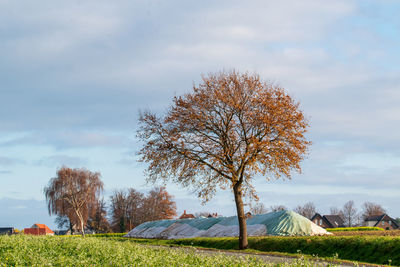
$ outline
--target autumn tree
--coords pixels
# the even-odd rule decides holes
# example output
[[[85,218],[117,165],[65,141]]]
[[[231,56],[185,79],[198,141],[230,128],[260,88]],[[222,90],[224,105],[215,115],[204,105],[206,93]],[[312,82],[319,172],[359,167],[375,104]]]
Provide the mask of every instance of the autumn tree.
[[[307,218],[310,219],[315,215],[316,211],[316,209],[314,203],[310,202],[306,203],[303,206],[299,205],[294,209],[294,211]]]
[[[156,187],[150,191],[147,196],[144,202],[143,207],[145,221],[150,221],[167,219],[171,219],[177,216],[176,209],[176,204],[173,200],[173,196],[167,192],[165,187]]]
[[[117,232],[125,232],[130,230],[136,226],[140,224],[145,220],[144,216],[144,212],[143,208],[145,200],[144,194],[132,188],[125,190],[119,190],[115,191],[111,198],[111,222],[113,230]]]
[[[349,227],[352,227],[355,223],[357,219],[358,214],[357,213],[357,209],[355,206],[354,201],[349,201],[345,203],[341,212],[342,215],[344,219],[345,225]]]
[[[371,202],[365,202],[362,207],[362,218],[364,219],[370,216],[376,215],[380,215],[386,213],[386,210],[379,204]]]
[[[78,221],[82,236],[84,236],[85,232],[84,230],[89,216],[90,210],[98,200],[103,188],[103,184],[100,178],[100,173],[90,171],[86,169],[72,169],[67,167],[63,167],[57,170],[57,176],[50,180],[48,186],[44,188],[49,214],[53,214],[63,216],[67,216],[71,222]]]
[[[245,196],[258,197],[252,184],[254,176],[257,174],[291,178],[292,170],[301,171],[300,164],[304,157],[310,142],[306,140],[305,134],[308,124],[298,104],[281,88],[261,80],[257,74],[240,73],[234,71],[227,73],[211,74],[204,76],[201,84],[193,87],[193,92],[174,98],[172,104],[164,116],[159,116],[149,110],[140,114],[137,136],[144,144],[139,153],[142,162],[148,163],[147,173],[148,181],[171,180],[186,187],[193,188],[204,201],[208,201],[215,193],[218,187],[224,189],[229,188],[233,191],[239,223],[239,246],[242,250],[247,247],[247,228],[243,202]]]
[[[268,210],[263,203],[257,202],[254,204],[250,204],[250,211],[252,215],[255,215],[264,214],[268,212]]]
[[[132,188],[125,190],[117,190],[111,197],[111,205],[110,209],[111,215],[111,222],[113,230],[117,232],[125,232],[130,230],[143,222],[164,219],[171,219],[176,216],[176,205],[171,196],[166,190],[165,187],[155,187],[146,195],[143,194]]]

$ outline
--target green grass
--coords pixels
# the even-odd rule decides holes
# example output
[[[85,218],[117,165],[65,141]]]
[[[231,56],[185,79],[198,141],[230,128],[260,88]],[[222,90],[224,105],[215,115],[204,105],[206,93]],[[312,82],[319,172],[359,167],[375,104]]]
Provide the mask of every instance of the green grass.
[[[89,234],[85,236],[92,237],[122,237],[128,233],[101,233],[99,234]]]
[[[192,250],[177,250],[166,248],[154,248],[141,245],[126,238],[117,237],[113,238],[89,238],[75,237],[75,238],[56,236],[39,236],[16,235],[12,236],[0,236],[0,266],[313,266],[313,263],[307,260],[301,259],[294,260],[291,264],[267,264],[259,259],[250,256],[242,257],[230,257],[222,254],[212,255],[199,254]]]
[[[343,228],[327,228],[326,230],[330,232],[348,231],[383,231],[385,230],[379,227],[345,227]]]
[[[326,236],[304,237],[271,237],[249,237],[249,248],[251,251],[268,252],[299,253],[307,255],[316,255],[319,257],[326,257],[330,258],[335,257],[345,260],[365,262],[379,264],[387,264],[400,265],[400,237],[364,236]],[[145,239],[134,239],[133,242],[152,244],[168,245],[189,246],[232,250],[238,248],[238,238],[188,238],[186,239],[167,240]]]

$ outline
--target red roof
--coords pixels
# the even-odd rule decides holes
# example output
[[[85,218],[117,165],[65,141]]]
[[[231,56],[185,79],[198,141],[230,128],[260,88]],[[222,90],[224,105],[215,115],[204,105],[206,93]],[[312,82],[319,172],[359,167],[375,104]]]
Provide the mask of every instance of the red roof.
[[[53,233],[54,235],[54,233],[47,225],[43,224],[40,224],[36,223],[30,228],[34,228],[45,229],[46,234],[51,233],[49,234]]]
[[[196,217],[192,214],[187,214],[185,209],[184,212],[179,218],[180,219],[191,219]]]

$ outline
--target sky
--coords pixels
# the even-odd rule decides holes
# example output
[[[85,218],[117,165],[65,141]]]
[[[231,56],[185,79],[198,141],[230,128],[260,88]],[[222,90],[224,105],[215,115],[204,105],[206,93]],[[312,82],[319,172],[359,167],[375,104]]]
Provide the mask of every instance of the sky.
[[[45,223],[54,228],[54,219],[48,215],[43,189],[61,166],[76,168],[82,167],[101,173],[105,188],[104,196],[107,201],[114,190],[132,187],[145,193],[154,185],[145,183],[145,164],[137,162],[136,152],[142,147],[135,137],[139,111],[149,109],[163,115],[175,96],[190,92],[194,84],[199,84],[203,74],[233,69],[258,73],[265,80],[281,86],[299,103],[310,123],[308,137],[313,142],[309,154],[302,164],[302,174],[294,173],[290,181],[258,176],[254,182],[261,201],[265,206],[284,205],[289,209],[312,200],[320,213],[328,214],[330,207],[339,207],[353,199],[359,210],[365,200],[381,204],[391,217],[400,217],[400,66],[400,18],[400,3],[396,1],[341,0],[333,1],[306,0],[302,1],[105,1],[101,0],[71,1],[48,0],[36,1],[0,0],[0,226],[28,227],[35,223]],[[194,193],[178,185],[167,183],[167,190],[174,196],[179,213],[206,211],[227,215],[235,215],[233,193],[219,190],[213,200],[203,206]]]

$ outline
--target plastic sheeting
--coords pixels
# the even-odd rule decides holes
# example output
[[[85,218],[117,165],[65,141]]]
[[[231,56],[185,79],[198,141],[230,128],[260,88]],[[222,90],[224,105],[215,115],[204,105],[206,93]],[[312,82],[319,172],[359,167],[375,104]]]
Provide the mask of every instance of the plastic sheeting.
[[[154,238],[171,239],[197,237],[233,237],[239,235],[238,219],[236,215],[231,217],[205,218],[170,220],[163,220],[147,222],[140,225],[130,231],[125,237],[146,238]],[[260,215],[255,215],[251,218],[247,219],[247,230],[249,236],[263,236],[267,235],[284,236],[301,236],[324,235],[330,234],[324,229],[318,226],[306,218],[292,211],[288,211],[284,210]]]

